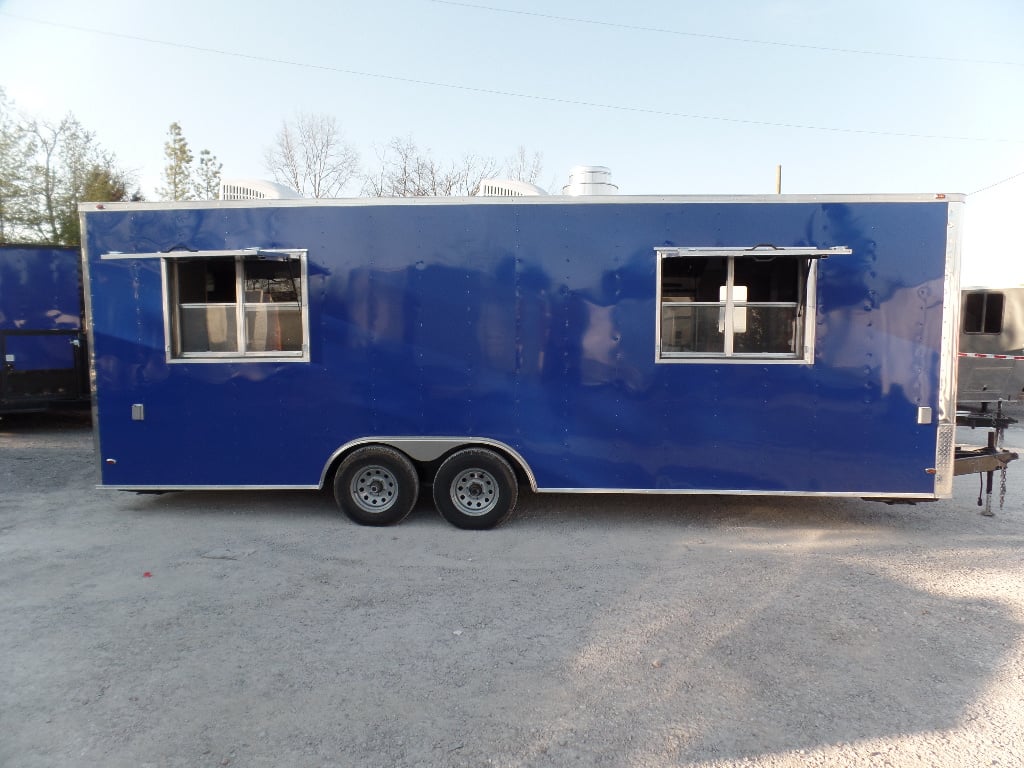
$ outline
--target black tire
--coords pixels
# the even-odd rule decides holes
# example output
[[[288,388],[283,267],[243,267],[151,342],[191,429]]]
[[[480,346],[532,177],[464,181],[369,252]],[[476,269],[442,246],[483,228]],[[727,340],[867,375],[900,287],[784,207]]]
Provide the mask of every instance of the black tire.
[[[334,496],[339,507],[353,522],[370,526],[384,526],[396,524],[406,518],[415,505],[419,490],[419,479],[415,468],[410,459],[401,452],[387,446],[367,446],[356,450],[344,460],[335,474],[334,485]]]
[[[433,496],[436,508],[444,519],[459,528],[477,530],[493,528],[508,519],[514,510],[518,494],[518,485],[512,468],[504,458],[490,450],[478,448],[466,448],[455,453],[443,462],[436,474],[433,485]]]

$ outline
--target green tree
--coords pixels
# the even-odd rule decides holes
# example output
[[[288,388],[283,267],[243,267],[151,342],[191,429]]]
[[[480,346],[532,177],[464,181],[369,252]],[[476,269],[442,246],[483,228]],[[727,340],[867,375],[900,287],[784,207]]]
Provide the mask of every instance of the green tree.
[[[6,96],[4,90],[0,87],[0,243],[17,237],[17,230],[28,202],[27,187],[28,168],[31,156],[29,140],[24,127],[14,112],[14,105]]]
[[[218,162],[216,157],[207,149],[203,149],[200,153],[195,182],[195,193],[198,198],[211,200],[219,197],[222,164]]]
[[[0,241],[28,241],[53,244],[76,245],[80,240],[78,205],[85,200],[112,201],[127,199],[134,180],[133,175],[118,167],[115,156],[101,147],[93,133],[87,130],[70,114],[56,124],[17,115],[12,104],[0,88]]]
[[[102,202],[106,201],[137,200],[142,198],[138,193],[130,194],[125,176],[114,172],[109,168],[93,165],[86,174],[82,197],[82,202]]]
[[[163,200],[181,201],[200,199],[214,199],[218,197],[222,165],[210,151],[205,149],[200,152],[198,168],[193,165],[195,159],[179,123],[173,122],[170,126],[164,148],[166,163],[163,174],[164,186],[156,190]]]
[[[131,175],[117,167],[115,156],[101,147],[92,132],[85,129],[71,114],[57,124],[36,120],[29,121],[25,127],[31,159],[28,167],[26,187],[26,202],[16,223],[21,237],[44,243],[74,245],[80,242],[78,204],[87,200],[87,194],[101,201],[125,200],[132,181]],[[101,187],[97,181],[104,178],[113,182]]]
[[[164,151],[166,162],[163,173],[165,185],[157,191],[164,200],[180,201],[193,199],[195,188],[192,178],[192,169],[193,155],[183,134],[181,127],[176,121],[169,126],[168,139],[164,146]]]
[[[64,242],[74,244],[80,243],[80,221],[77,209],[79,203],[87,202],[142,201],[143,197],[137,186],[132,192],[133,180],[128,174],[111,165],[94,164],[87,168],[82,177],[80,190],[76,194],[76,202],[69,208],[63,208],[64,214],[59,228]]]

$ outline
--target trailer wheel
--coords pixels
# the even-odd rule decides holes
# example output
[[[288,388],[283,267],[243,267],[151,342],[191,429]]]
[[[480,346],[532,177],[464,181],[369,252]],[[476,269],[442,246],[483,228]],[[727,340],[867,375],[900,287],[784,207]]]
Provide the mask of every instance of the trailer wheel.
[[[458,528],[480,530],[494,527],[506,520],[514,510],[518,494],[518,487],[514,472],[506,460],[492,451],[478,448],[466,448],[452,455],[442,463],[436,474],[433,485],[433,496],[435,505],[442,517]]]
[[[362,525],[383,526],[395,524],[406,518],[415,505],[419,488],[418,474],[411,461],[402,453],[392,448],[383,446],[367,446],[356,450],[342,462],[334,478],[334,495],[339,508],[353,521]]]

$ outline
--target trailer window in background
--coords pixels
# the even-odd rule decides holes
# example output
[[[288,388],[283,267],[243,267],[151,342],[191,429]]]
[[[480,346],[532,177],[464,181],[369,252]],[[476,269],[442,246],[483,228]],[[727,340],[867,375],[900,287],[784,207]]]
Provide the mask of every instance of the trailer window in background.
[[[964,313],[963,329],[966,334],[987,334],[996,335],[1002,332],[1004,301],[1004,294],[996,292],[967,293],[964,300]]]
[[[272,259],[242,254],[204,257],[189,253],[188,257],[167,258],[169,350],[171,359],[306,358],[308,347],[306,340],[307,306],[303,284],[304,260],[300,255],[276,255]]]
[[[847,248],[830,249],[757,247],[748,249],[712,248],[658,248],[658,361],[673,362],[728,359],[738,361],[812,361],[814,290],[817,260],[827,255],[849,253]]]

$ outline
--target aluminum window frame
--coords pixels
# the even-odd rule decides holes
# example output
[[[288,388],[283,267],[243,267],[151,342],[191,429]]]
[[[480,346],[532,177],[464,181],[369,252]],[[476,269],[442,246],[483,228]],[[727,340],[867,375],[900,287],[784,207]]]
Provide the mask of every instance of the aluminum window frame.
[[[197,363],[242,363],[289,362],[306,363],[310,362],[308,259],[308,249],[239,249],[208,251],[179,251],[157,254],[161,259],[165,357],[168,364]],[[292,351],[275,350],[259,351],[247,351],[246,308],[260,304],[245,301],[245,266],[246,261],[299,261],[300,301],[275,304],[273,306],[299,309],[302,335],[301,349]],[[237,351],[176,352],[175,345],[181,337],[180,309],[189,306],[234,306],[235,312]],[[209,259],[234,259],[235,279],[235,302],[179,303],[175,294],[176,275],[172,276],[172,271],[181,260]]]
[[[829,256],[852,253],[851,248],[841,247],[824,249],[809,247],[779,247],[758,245],[742,247],[656,247],[656,322],[655,363],[663,364],[813,364],[815,347],[816,288],[818,261]],[[789,353],[767,352],[735,352],[735,309],[795,307],[799,318],[801,306],[803,314],[800,330],[799,349]],[[806,259],[808,263],[807,271],[800,276],[801,285],[797,285],[798,302],[737,301],[734,296],[736,259],[762,259],[791,258]],[[727,267],[725,300],[716,302],[664,302],[663,265],[667,258],[725,258]],[[722,352],[685,352],[664,350],[663,317],[665,306],[714,307],[724,310],[724,343]]]

